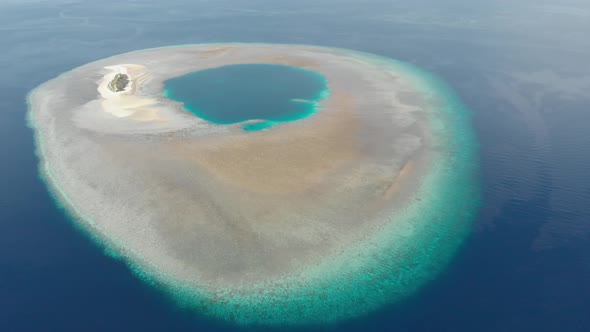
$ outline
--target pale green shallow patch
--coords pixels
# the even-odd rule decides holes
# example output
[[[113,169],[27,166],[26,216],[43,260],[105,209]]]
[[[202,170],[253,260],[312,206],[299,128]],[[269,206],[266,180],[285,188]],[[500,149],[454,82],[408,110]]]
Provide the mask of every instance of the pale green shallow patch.
[[[315,266],[310,266],[301,274],[267,284],[249,285],[242,289],[232,288],[212,293],[188,284],[183,284],[150,267],[149,262],[128,262],[132,270],[145,281],[155,284],[169,292],[179,304],[210,316],[240,324],[291,325],[326,323],[364,315],[384,305],[398,302],[411,295],[445,268],[470,231],[471,223],[479,204],[475,137],[471,131],[469,113],[449,87],[425,71],[408,64],[359,52],[344,51],[359,60],[381,64],[385,70],[394,71],[412,82],[415,88],[433,104],[439,105],[429,110],[429,122],[433,136],[438,140],[440,152],[430,164],[430,169],[422,179],[412,203],[407,204],[402,212],[397,210],[389,223],[369,238],[348,248],[337,257],[332,257]],[[76,211],[67,195],[53,180],[55,199],[60,204],[67,205],[74,218],[83,220],[88,228],[93,229],[93,222]],[[116,257],[118,251],[125,251],[125,244],[92,237]],[[52,174],[48,164],[41,164],[41,172],[50,179]],[[43,143],[37,138],[38,153],[44,155]]]

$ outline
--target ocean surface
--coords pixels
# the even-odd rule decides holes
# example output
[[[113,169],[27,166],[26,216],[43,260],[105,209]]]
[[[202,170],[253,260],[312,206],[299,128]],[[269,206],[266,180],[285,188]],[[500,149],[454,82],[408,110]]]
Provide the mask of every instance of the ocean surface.
[[[253,42],[310,44],[347,48],[399,59],[430,71],[451,86],[471,112],[478,142],[482,205],[471,234],[446,270],[411,298],[364,317],[328,326],[309,327],[305,330],[356,331],[549,331],[584,332],[590,330],[590,131],[590,38],[590,4],[580,0],[465,1],[451,0],[289,1],[147,1],[8,0],[0,2],[0,152],[0,331],[234,331],[238,329],[177,308],[167,296],[134,276],[125,264],[105,254],[66,218],[54,203],[39,177],[31,130],[26,126],[26,94],[40,83],[87,62],[133,50],[179,44],[218,42]],[[251,331],[268,329],[252,326]]]
[[[244,64],[225,66],[198,71],[170,79],[164,82],[164,96],[183,104],[184,109],[202,119],[215,124],[233,124],[248,121],[255,121],[242,125],[243,130],[252,131],[269,128],[276,122],[294,121],[305,118],[316,112],[316,103],[328,94],[326,79],[320,74],[313,71],[291,66],[268,64]]]

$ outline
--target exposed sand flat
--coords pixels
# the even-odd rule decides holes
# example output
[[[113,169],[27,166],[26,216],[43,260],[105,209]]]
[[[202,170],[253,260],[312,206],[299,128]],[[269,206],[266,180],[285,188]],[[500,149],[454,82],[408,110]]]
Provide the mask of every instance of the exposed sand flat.
[[[30,95],[31,119],[36,130],[45,177],[56,196],[87,229],[149,275],[169,285],[182,282],[203,306],[234,308],[234,312],[264,310],[269,316],[268,301],[302,301],[305,297],[293,294],[338,275],[352,282],[364,268],[359,257],[377,257],[381,252],[364,250],[380,247],[379,236],[384,229],[401,229],[399,247],[388,247],[391,253],[406,258],[402,245],[417,234],[406,216],[414,207],[426,176],[449,155],[439,143],[445,138],[431,127],[432,121],[446,121],[430,111],[441,105],[438,100],[425,98],[404,74],[388,66],[387,62],[343,50],[295,45],[233,44],[229,45],[199,45],[144,50],[103,59],[72,70],[40,86]],[[318,72],[326,77],[330,94],[318,103],[318,113],[299,121],[281,123],[266,131],[244,132],[239,125],[215,125],[198,118],[161,94],[164,80],[198,70],[230,64],[271,63],[298,66]],[[117,74],[128,74],[130,81],[123,92],[113,92],[107,87]],[[361,306],[351,293],[342,303],[330,302],[330,308]],[[261,290],[280,293],[260,298]]]
[[[119,118],[127,117],[139,121],[149,121],[162,119],[157,114],[157,108],[148,107],[157,104],[157,100],[148,98],[139,97],[135,95],[136,87],[143,85],[149,80],[149,76],[145,74],[145,67],[141,65],[129,64],[120,64],[118,65],[103,67],[110,71],[100,82],[97,89],[103,99],[102,104],[103,111]],[[108,88],[109,83],[115,78],[117,74],[123,74],[128,76],[130,81],[122,92],[115,92]]]

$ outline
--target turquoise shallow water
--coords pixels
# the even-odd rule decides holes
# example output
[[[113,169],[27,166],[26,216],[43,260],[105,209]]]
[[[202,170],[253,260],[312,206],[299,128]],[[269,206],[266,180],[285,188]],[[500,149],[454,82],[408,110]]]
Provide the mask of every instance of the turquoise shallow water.
[[[167,98],[183,103],[183,108],[195,115],[209,122],[222,125],[247,122],[242,125],[243,130],[252,131],[267,129],[278,122],[296,121],[308,117],[317,111],[317,103],[328,94],[326,79],[320,73],[297,67],[272,64],[240,64],[217,67],[194,72],[170,79],[164,82],[164,89],[163,93]]]

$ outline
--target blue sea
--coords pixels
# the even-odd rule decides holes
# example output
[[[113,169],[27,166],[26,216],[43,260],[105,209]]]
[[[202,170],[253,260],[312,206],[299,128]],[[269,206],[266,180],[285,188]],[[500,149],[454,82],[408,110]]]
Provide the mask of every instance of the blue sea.
[[[472,114],[473,126],[478,140],[482,204],[471,234],[446,270],[409,299],[363,317],[327,326],[308,327],[304,330],[454,332],[543,331],[590,332],[590,121],[590,3],[579,0],[468,1],[464,0],[380,0],[356,1],[346,0],[154,1],[3,0],[0,7],[0,152],[0,331],[230,331],[245,330],[178,308],[166,295],[135,277],[124,263],[110,257],[78,230],[57,207],[39,178],[32,134],[26,123],[26,95],[31,89],[63,72],[94,60],[133,50],[181,44],[221,42],[252,42],[306,44],[346,48],[398,59],[426,69],[450,85]],[[250,327],[250,331],[271,330],[263,327]]]

